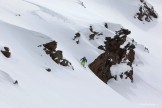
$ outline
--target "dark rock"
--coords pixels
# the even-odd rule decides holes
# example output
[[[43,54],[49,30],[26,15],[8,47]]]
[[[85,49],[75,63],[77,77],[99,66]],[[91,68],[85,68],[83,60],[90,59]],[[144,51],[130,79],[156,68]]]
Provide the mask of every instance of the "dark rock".
[[[93,33],[94,32],[92,26],[90,26],[89,30]]]
[[[90,29],[91,33],[89,36],[89,40],[94,40],[95,36],[99,36],[104,34],[102,32],[100,33],[93,30],[92,26],[90,26],[89,31]]]
[[[100,45],[98,48],[98,49],[106,51],[105,50],[105,49],[103,45]]]
[[[135,51],[132,49],[130,49],[129,53],[127,54],[127,58],[132,64],[135,58]]]
[[[138,11],[134,17],[139,19],[141,21],[145,20],[145,21],[149,22],[153,20],[153,18],[158,18],[158,15],[154,9],[153,6],[149,6],[151,5],[146,2],[144,1],[146,0],[141,0],[139,1],[143,4],[139,7],[139,13]]]
[[[78,31],[75,35],[73,40],[74,40],[80,37],[80,33]]]
[[[89,40],[94,40],[94,38],[97,34],[98,36],[98,32],[96,32],[94,31],[91,35],[90,33]]]
[[[115,78],[113,79],[117,80],[117,75],[116,75],[112,77]]]
[[[79,40],[75,42],[77,43],[78,44],[79,44]]]
[[[68,60],[64,59],[63,58],[62,62],[59,63],[63,66],[69,66],[67,65],[71,64]]]
[[[123,71],[120,75],[120,78],[123,79]]]
[[[6,57],[8,58],[12,55],[11,54],[9,50],[10,50],[8,47],[4,47],[4,50],[1,50],[2,54]]]
[[[140,0],[140,2],[144,2],[144,0]]]
[[[108,80],[112,78],[112,76],[110,72],[110,67],[112,66],[112,62],[109,60],[108,59],[107,53],[104,53],[102,54],[89,65],[89,67],[94,73],[94,75],[95,73],[97,77],[98,76],[103,82],[107,83]]]
[[[49,68],[47,68],[46,71],[51,72],[51,69]]]
[[[148,47],[147,49],[145,46],[144,51],[145,51],[149,53]]]
[[[39,45],[36,47],[41,47],[43,45]]]
[[[54,58],[59,58],[57,59],[62,60],[63,59],[63,55],[61,50],[58,50],[54,53],[52,54],[56,57]]]
[[[104,24],[105,28],[109,29],[108,28],[108,24],[106,23]]]
[[[121,30],[117,31],[116,32],[117,37],[118,36],[123,35],[128,35],[132,32],[127,29],[121,28]]]
[[[95,34],[90,34],[89,39],[90,40],[94,40]]]
[[[79,40],[80,39],[80,36],[81,36],[80,33],[78,32],[75,35],[73,40],[76,40],[76,43],[79,44],[80,41]],[[77,39],[77,40],[76,39]]]
[[[133,69],[129,70],[131,71],[127,71],[123,73],[126,75],[125,79],[129,78],[133,84]]]
[[[71,66],[71,63],[67,60],[63,58],[63,52],[60,50],[56,50],[57,46],[57,42],[55,41],[50,42],[45,44],[43,44],[44,48],[43,50],[47,53],[46,54],[50,56],[52,60],[56,62],[56,63],[61,65],[64,66]],[[45,69],[48,71],[50,71],[50,69]],[[72,69],[74,70],[73,66]]]
[[[46,48],[44,49],[46,49],[50,51],[55,51],[57,47],[57,42],[55,41],[50,42],[42,45]]]
[[[14,83],[13,81],[13,84],[18,84],[18,81],[16,79]]]
[[[16,14],[16,16],[22,16],[20,14]]]
[[[5,50],[9,52],[9,48],[8,47],[4,47],[4,51]]]
[[[97,36],[103,35],[102,31],[101,33],[98,33]]]
[[[106,41],[104,42],[105,46],[100,45],[98,48],[105,51],[104,53],[103,53],[94,60],[89,66],[89,67],[103,82],[107,83],[108,80],[112,78],[115,78],[113,79],[117,80],[117,75],[112,76],[111,73],[110,69],[112,65],[120,64],[121,63],[127,63],[131,68],[135,57],[135,50],[134,52],[135,45],[133,43],[129,43],[122,48],[121,49],[121,45],[122,45],[126,42],[127,36],[128,35],[132,32],[127,29],[121,28],[121,30],[117,31],[116,32],[116,36],[115,34],[114,38],[108,37],[105,38]],[[133,74],[131,70],[127,75],[131,80],[133,83]],[[120,78],[123,78],[123,72],[120,76]],[[127,58],[130,62],[126,62]],[[127,53],[128,52],[130,53]]]
[[[132,63],[130,62],[128,62],[127,65],[131,67],[132,67]]]
[[[46,54],[49,55],[47,54],[52,54],[52,52],[48,50],[45,50]]]

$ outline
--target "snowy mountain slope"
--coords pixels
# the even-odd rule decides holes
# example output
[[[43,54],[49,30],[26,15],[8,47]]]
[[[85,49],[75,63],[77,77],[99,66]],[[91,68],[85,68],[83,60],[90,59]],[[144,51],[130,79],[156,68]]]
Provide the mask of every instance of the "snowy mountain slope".
[[[50,38],[41,34],[33,32],[17,27],[6,24],[1,21],[0,27],[1,25],[1,39],[2,39],[1,43],[6,46],[10,47],[13,56],[9,59],[7,59],[1,55],[2,60],[1,65],[1,69],[2,69],[1,74],[5,79],[5,83],[1,82],[1,101],[8,103],[3,106],[6,107],[25,107],[23,108],[29,107],[33,108],[37,107],[41,108],[46,107],[50,108],[53,107],[67,107],[67,106],[71,108],[76,107],[92,107],[97,107],[95,108],[108,106],[110,105],[116,107],[120,107],[117,105],[115,105],[116,100],[116,96],[120,98],[119,103],[121,100],[124,107],[130,104],[128,102],[112,90],[105,85],[95,77],[92,73],[87,70],[86,74],[84,69],[80,68],[75,71],[70,70],[57,65],[46,56],[43,51],[36,46],[50,40]],[[18,86],[13,85],[11,81],[9,81],[16,78],[19,82]],[[47,73],[45,69],[47,67],[53,68],[51,73]],[[8,77],[2,74],[3,73],[8,74],[12,78],[6,78]],[[40,57],[42,53],[43,57]],[[11,31],[9,32],[5,30]]]
[[[113,108],[134,106],[160,108],[162,100],[161,75],[161,64],[160,60],[161,50],[159,46],[161,45],[160,39],[161,29],[161,13],[160,15],[161,8],[158,2],[149,0],[155,5],[155,8],[159,14],[159,19],[154,22],[142,24],[133,18],[134,7],[136,8],[137,1],[132,2],[121,0],[117,1],[107,0],[102,1],[96,0],[83,1],[86,7],[85,8],[79,4],[77,0],[46,0],[48,1],[40,0],[32,0],[28,1],[14,0],[15,1],[9,0],[5,1],[0,1],[0,34],[0,47],[2,50],[4,46],[8,46],[11,51],[11,58],[7,59],[0,53],[0,76],[1,94],[0,98],[1,102],[0,104],[5,108],[52,108],[54,107],[59,108],[70,107],[68,108],[81,107],[91,107],[95,108],[104,107],[113,107]],[[105,36],[114,36],[114,31],[118,30],[122,26],[131,30],[132,31],[131,36],[139,43],[146,45],[149,49],[150,53],[146,53],[138,48],[136,57],[138,57],[141,63],[137,61],[138,65],[135,69],[135,81],[132,85],[128,80],[116,81],[111,80],[107,86],[101,82],[88,68],[84,69],[81,67],[79,61],[81,57],[86,56],[88,59],[88,64],[91,63],[102,51],[96,48],[103,43]],[[74,67],[74,71],[70,68],[62,67],[54,62],[44,53],[43,48],[36,47],[52,40],[58,41],[58,49],[62,50],[65,57],[71,62]],[[95,30],[99,31],[104,31],[104,36],[94,41],[89,41],[88,35],[90,34],[89,29],[89,25],[93,25]],[[80,43],[78,46],[73,40],[74,34],[80,30],[81,36]],[[104,22],[111,23],[109,30],[103,28]],[[134,6],[129,12],[125,13],[126,10],[126,6],[131,7]],[[11,83],[15,80],[19,80],[19,85],[14,85]],[[53,72],[49,73],[44,69],[51,68]],[[123,4],[120,8],[119,4]]]

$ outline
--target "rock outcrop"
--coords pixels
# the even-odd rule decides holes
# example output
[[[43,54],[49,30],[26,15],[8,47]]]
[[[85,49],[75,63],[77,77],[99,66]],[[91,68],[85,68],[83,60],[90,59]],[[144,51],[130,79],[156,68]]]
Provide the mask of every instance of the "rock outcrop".
[[[141,4],[139,8],[139,13],[138,11],[134,17],[139,19],[140,21],[144,21],[144,20],[148,22],[152,21],[154,17],[155,18],[158,18],[158,15],[154,9],[153,6],[152,6],[144,0],[140,0]]]
[[[126,76],[126,78],[129,77],[133,83],[133,69],[132,64],[134,60],[135,56],[135,50],[134,52],[135,45],[133,44],[134,40],[131,41],[133,42],[128,42],[125,46],[124,44],[126,43],[127,35],[129,35],[131,32],[127,29],[120,28],[122,29],[118,31],[116,31],[116,36],[115,34],[114,38],[108,37],[106,37],[104,44],[106,45],[102,46],[102,45],[97,48],[101,48],[99,49],[106,51],[103,53],[94,60],[89,66],[89,67],[103,82],[107,83],[108,80],[112,78],[117,79],[117,75],[112,76],[111,71],[110,69],[112,65],[120,64],[121,63],[125,63],[131,67],[132,69],[127,72],[123,72]],[[122,77],[123,79],[123,75],[120,75],[120,79]]]
[[[52,58],[52,60],[56,62],[56,63],[61,65],[64,66],[68,66],[72,67],[73,70],[72,64],[67,60],[63,57],[63,52],[60,50],[56,50],[57,46],[57,42],[55,41],[53,41],[45,44],[43,44],[44,49],[43,49],[46,53],[48,55]]]
[[[92,26],[91,24],[89,27],[89,30],[87,31],[90,31],[89,38],[89,40],[94,40],[99,38],[96,36],[100,36],[103,35],[103,32],[99,32],[95,31],[93,27]],[[75,34],[73,39],[78,45],[80,42],[81,34],[82,33],[78,32],[76,33]],[[108,30],[108,25],[106,22],[104,26],[107,27]]]
[[[4,50],[1,50],[2,53],[5,57],[9,58],[11,55],[10,49],[8,47],[4,47]]]
[[[109,29],[108,28],[108,23],[106,23],[104,24],[105,28]]]
[[[81,34],[78,32],[77,32],[74,37],[73,40],[76,41],[76,42],[78,45],[80,41],[79,41]]]
[[[95,32],[92,26],[91,25],[89,29],[91,33],[89,36],[89,40],[94,40],[96,36],[99,36],[104,34],[102,32],[100,33],[96,31]]]

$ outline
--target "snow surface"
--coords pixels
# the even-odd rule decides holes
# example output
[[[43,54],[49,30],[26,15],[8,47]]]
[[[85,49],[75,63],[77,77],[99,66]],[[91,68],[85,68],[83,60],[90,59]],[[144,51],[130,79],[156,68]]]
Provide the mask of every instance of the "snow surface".
[[[4,0],[0,0],[0,49],[2,50],[4,46],[9,47],[11,52],[11,58],[5,58],[0,52],[0,107],[3,108],[105,108],[109,107],[114,108],[162,108],[162,72],[161,74],[162,66],[161,60],[162,50],[161,44],[162,36],[161,38],[162,30],[162,2],[159,0],[147,0],[153,5],[159,16],[159,18],[150,23],[142,23],[133,17],[139,5],[139,0],[132,1],[128,0],[82,0],[86,8],[81,5],[79,0]],[[102,44],[105,36],[114,36],[114,32],[122,27],[130,29],[131,31],[130,38],[134,38],[138,45],[136,49],[136,58],[134,64],[134,83],[132,83],[128,80],[122,79],[118,79],[118,81],[110,80],[107,85],[100,80],[92,73],[88,67],[84,68],[80,65],[79,60],[85,55],[88,59],[88,65],[103,52],[96,47]],[[58,45],[57,49],[62,50],[64,57],[72,63],[74,70],[70,68],[59,65],[52,61],[50,57],[45,54],[42,47],[36,47],[38,46],[51,41],[52,40],[58,41]],[[94,41],[90,41],[88,35],[90,34],[89,27],[91,24],[96,31],[103,32],[104,35]],[[112,72],[119,73],[124,70],[128,70],[128,67],[121,65],[111,67]],[[80,44],[78,46],[73,40],[74,34],[79,31],[81,34]],[[110,25],[108,30],[103,26],[106,21]],[[149,53],[144,51],[145,45],[149,49]],[[13,81],[18,80],[19,84],[14,86]],[[47,72],[45,68],[51,68],[52,72]]]

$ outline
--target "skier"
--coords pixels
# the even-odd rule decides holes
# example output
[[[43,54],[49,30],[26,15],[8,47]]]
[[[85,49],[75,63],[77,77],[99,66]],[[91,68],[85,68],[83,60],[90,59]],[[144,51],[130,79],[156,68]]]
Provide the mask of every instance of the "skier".
[[[87,61],[86,57],[83,57],[80,61],[80,62],[83,67],[85,67],[85,65],[87,62]]]

